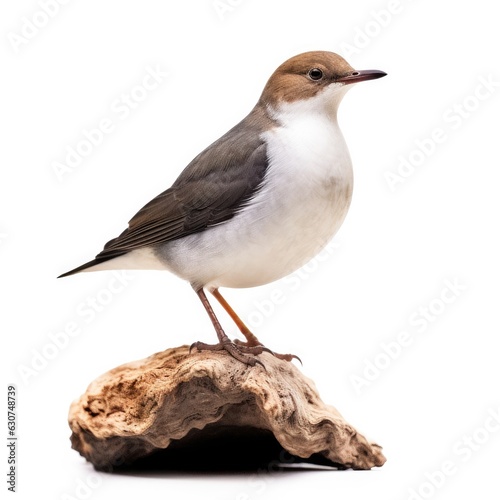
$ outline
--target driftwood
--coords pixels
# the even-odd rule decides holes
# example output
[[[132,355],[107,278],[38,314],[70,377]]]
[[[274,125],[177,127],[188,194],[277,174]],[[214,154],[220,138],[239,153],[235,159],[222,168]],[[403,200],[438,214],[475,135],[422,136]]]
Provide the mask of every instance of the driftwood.
[[[69,416],[72,446],[98,469],[110,471],[141,464],[157,468],[187,467],[202,468],[235,468],[276,459],[274,463],[308,462],[344,468],[365,469],[384,465],[385,459],[379,445],[370,442],[345,421],[336,409],[322,402],[312,381],[307,378],[291,363],[277,359],[267,353],[258,356],[265,366],[248,367],[223,352],[206,351],[189,353],[187,345],[157,353],[143,360],[127,363],[106,373],[91,383],[85,394],[71,405]]]

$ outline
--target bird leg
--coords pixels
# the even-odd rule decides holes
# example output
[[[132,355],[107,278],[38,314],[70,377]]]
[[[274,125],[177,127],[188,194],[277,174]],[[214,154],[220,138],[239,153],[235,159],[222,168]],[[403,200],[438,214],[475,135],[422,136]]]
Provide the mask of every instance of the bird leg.
[[[200,350],[226,350],[231,356],[247,365],[254,366],[258,364],[264,367],[263,363],[253,357],[265,351],[272,353],[270,350],[261,345],[249,346],[237,345],[228,338],[221,326],[204,292],[203,288],[199,288],[201,289],[195,290],[209,316],[216,331],[217,336],[219,340],[219,344],[208,344],[201,342],[196,342],[190,347]]]
[[[235,344],[241,347],[263,347],[263,345],[244,323],[221,294],[217,288],[210,292],[216,298],[234,322],[245,337],[247,341],[243,342],[235,339]],[[290,354],[280,354],[267,350],[276,357],[283,360],[290,361],[293,359],[297,359],[302,363],[298,356]]]
[[[222,306],[231,318],[241,332],[245,337],[247,341],[244,345],[251,346],[257,346],[262,345],[258,339],[249,329],[239,317],[220,293],[218,289],[214,289],[211,293],[217,300]],[[235,342],[239,343],[240,341],[236,340]]]

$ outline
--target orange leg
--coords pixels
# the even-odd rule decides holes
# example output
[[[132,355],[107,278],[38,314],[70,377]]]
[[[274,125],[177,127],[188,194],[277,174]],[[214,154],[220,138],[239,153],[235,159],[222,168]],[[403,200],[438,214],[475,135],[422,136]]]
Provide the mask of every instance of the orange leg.
[[[246,343],[236,340],[234,344],[249,349],[255,349],[264,347],[262,343],[258,339],[248,328],[220,293],[218,289],[215,289],[210,292],[218,301],[229,315],[241,332],[245,337],[247,341]],[[298,356],[291,354],[279,354],[265,349],[279,359],[290,361],[293,359],[297,359],[302,363]]]
[[[247,344],[249,347],[262,345],[258,339],[249,329],[243,322],[220,293],[218,289],[214,289],[211,293],[218,301],[229,315],[241,332],[247,340],[246,346]]]
[[[254,366],[257,364],[264,366],[255,356],[264,352],[268,352],[272,354],[272,351],[261,345],[251,346],[241,346],[236,344],[229,339],[222,328],[202,288],[195,290],[212,322],[217,334],[219,342],[216,344],[208,344],[201,342],[195,342],[190,349],[195,348],[201,351],[206,350],[218,351],[223,350],[227,351],[232,357],[247,365]]]

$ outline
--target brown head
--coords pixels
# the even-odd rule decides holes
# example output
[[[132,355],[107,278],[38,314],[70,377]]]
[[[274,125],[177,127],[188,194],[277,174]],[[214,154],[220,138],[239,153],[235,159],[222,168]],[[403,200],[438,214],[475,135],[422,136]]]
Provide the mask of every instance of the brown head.
[[[331,52],[321,51],[313,51],[300,54],[289,59],[279,66],[271,76],[264,89],[259,102],[275,109],[282,103],[290,103],[301,100],[307,100],[327,91],[333,96],[337,91],[349,84],[382,77],[387,74],[377,70],[368,70],[358,71],[353,68],[339,55]]]

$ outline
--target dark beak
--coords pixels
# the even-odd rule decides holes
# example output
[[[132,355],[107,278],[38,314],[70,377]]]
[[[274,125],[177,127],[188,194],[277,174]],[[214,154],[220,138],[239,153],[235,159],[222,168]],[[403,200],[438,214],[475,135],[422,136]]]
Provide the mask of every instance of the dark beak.
[[[361,70],[359,71],[354,71],[344,76],[337,79],[336,82],[341,82],[346,84],[350,84],[359,82],[364,81],[376,79],[383,77],[387,75],[385,72],[377,70]]]

